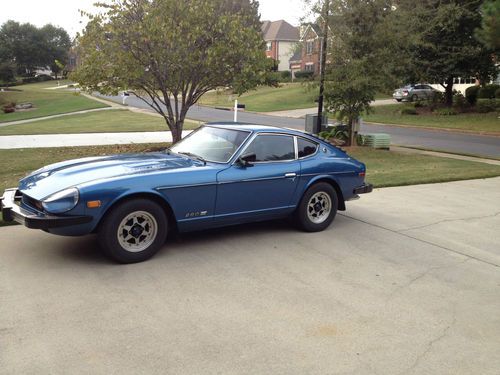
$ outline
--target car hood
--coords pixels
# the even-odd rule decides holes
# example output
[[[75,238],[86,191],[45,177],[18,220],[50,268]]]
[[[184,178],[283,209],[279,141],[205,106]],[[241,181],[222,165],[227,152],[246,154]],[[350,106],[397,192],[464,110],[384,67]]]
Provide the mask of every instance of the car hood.
[[[34,172],[19,181],[19,189],[22,193],[39,200],[63,189],[96,180],[105,179],[126,175],[143,174],[165,170],[192,168],[203,163],[176,154],[160,153],[148,153],[144,154],[131,154],[86,158],[70,160],[46,166]]]

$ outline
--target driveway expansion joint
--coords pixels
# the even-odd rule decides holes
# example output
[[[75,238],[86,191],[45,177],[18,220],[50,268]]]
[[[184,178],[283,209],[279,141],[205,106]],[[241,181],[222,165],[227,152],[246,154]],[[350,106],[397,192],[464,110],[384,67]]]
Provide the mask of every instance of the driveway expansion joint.
[[[394,230],[372,223],[344,214],[340,214],[338,215],[357,221],[361,222],[365,224],[397,234],[435,247],[450,252],[463,256],[494,267],[500,268],[500,264],[498,264],[467,254],[463,252],[434,243],[417,237],[412,236],[406,233],[400,231]]]
[[[428,224],[427,224],[420,226],[410,227],[405,229],[397,230],[397,232],[401,233],[409,231],[421,229],[437,225],[444,223],[454,222],[461,221],[478,220],[496,217],[496,216],[500,215],[500,212],[499,212],[489,215],[470,217],[465,218],[449,219],[445,219],[435,222]]]

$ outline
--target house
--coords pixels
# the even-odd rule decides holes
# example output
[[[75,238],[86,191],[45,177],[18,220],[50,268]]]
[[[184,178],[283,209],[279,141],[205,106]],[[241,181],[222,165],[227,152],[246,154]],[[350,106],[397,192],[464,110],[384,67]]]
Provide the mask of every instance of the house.
[[[302,45],[300,60],[300,71],[313,71],[316,76],[320,71],[322,40],[320,27],[316,24],[312,23],[301,25],[302,32],[300,41]],[[293,65],[295,70],[299,64],[298,56],[294,56]],[[292,65],[292,61],[290,61],[290,66]]]
[[[290,71],[290,67],[289,60],[294,54],[297,45],[300,40],[299,28],[295,27],[283,20],[279,20],[277,21],[264,21],[262,24],[262,31],[264,39],[266,43],[266,56],[277,61],[277,71]]]

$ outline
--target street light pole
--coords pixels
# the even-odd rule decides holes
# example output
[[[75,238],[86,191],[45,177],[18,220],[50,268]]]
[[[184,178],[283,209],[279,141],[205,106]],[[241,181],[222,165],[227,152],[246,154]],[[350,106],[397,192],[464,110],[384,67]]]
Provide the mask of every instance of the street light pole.
[[[321,53],[320,60],[320,88],[318,101],[318,105],[317,128],[320,132],[323,116],[323,108],[324,92],[325,70],[327,51],[328,22],[329,16],[329,0],[324,0],[323,8],[322,13],[324,25],[323,26],[323,35]]]

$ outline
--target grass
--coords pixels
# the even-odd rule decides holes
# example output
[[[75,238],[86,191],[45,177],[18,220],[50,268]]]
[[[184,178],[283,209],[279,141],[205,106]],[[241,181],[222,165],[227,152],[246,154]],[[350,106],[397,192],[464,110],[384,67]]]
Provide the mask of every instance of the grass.
[[[238,99],[238,102],[246,105],[246,111],[265,112],[309,108],[317,106],[314,100],[317,96],[317,90],[308,91],[305,85],[298,83],[284,84],[278,88],[261,86],[255,90],[248,92],[239,97],[233,95],[228,91],[220,92],[210,92],[206,94],[200,99],[199,104],[217,107],[232,107],[234,104],[234,99]]]
[[[436,128],[441,129],[446,129],[463,130],[477,132],[487,132],[500,134],[500,121],[497,113],[466,113],[449,116],[429,114],[413,115],[401,115],[400,110],[404,107],[395,103],[394,105],[389,105],[373,107],[373,112],[363,117],[364,121],[381,123],[386,124],[396,124]]]
[[[318,89],[316,88],[309,90],[305,84],[299,83],[286,83],[277,88],[273,87],[262,86],[239,97],[231,94],[231,91],[226,91],[210,92],[206,94],[200,99],[199,104],[216,107],[233,107],[235,98],[240,103],[246,105],[246,110],[256,112],[268,112],[310,108],[318,106],[315,100],[318,95]],[[377,93],[375,99],[387,99],[392,97],[383,93]]]
[[[434,183],[483,178],[500,176],[500,166],[486,164],[478,162],[458,160],[448,158],[381,150],[375,150],[368,148],[363,148],[359,147],[348,150],[349,154],[367,165],[367,181],[373,183],[375,187],[401,186],[430,183]]]
[[[48,81],[46,82],[22,85],[12,88],[20,91],[12,91],[0,92],[0,103],[11,102],[19,103],[28,102],[34,103],[34,110],[22,111],[6,114],[0,111],[0,123],[27,119],[90,109],[107,107],[107,105],[97,101],[92,100],[82,95],[78,95],[66,89],[50,90],[45,88],[57,86],[56,81]],[[65,81],[60,84],[68,84]]]
[[[500,166],[468,161],[414,154],[400,153],[391,151],[375,150],[368,148],[353,148],[348,151],[350,155],[367,164],[367,180],[377,187],[399,186],[428,183],[433,183],[500,176]],[[0,189],[2,193],[7,188],[17,186],[18,180],[28,173],[45,165],[69,159],[91,156],[105,155],[119,153],[128,153],[152,151],[167,147],[167,143],[161,144],[144,144],[122,145],[77,147],[29,149],[0,150]],[[0,219],[0,225],[4,223]]]
[[[104,132],[130,132],[153,131],[166,131],[168,128],[163,118],[146,114],[132,112],[126,109],[118,110],[110,110],[71,115],[22,124],[0,127],[0,135],[22,135],[45,134],[97,133]],[[185,130],[194,129],[200,125],[196,122],[186,120],[184,127]]]

